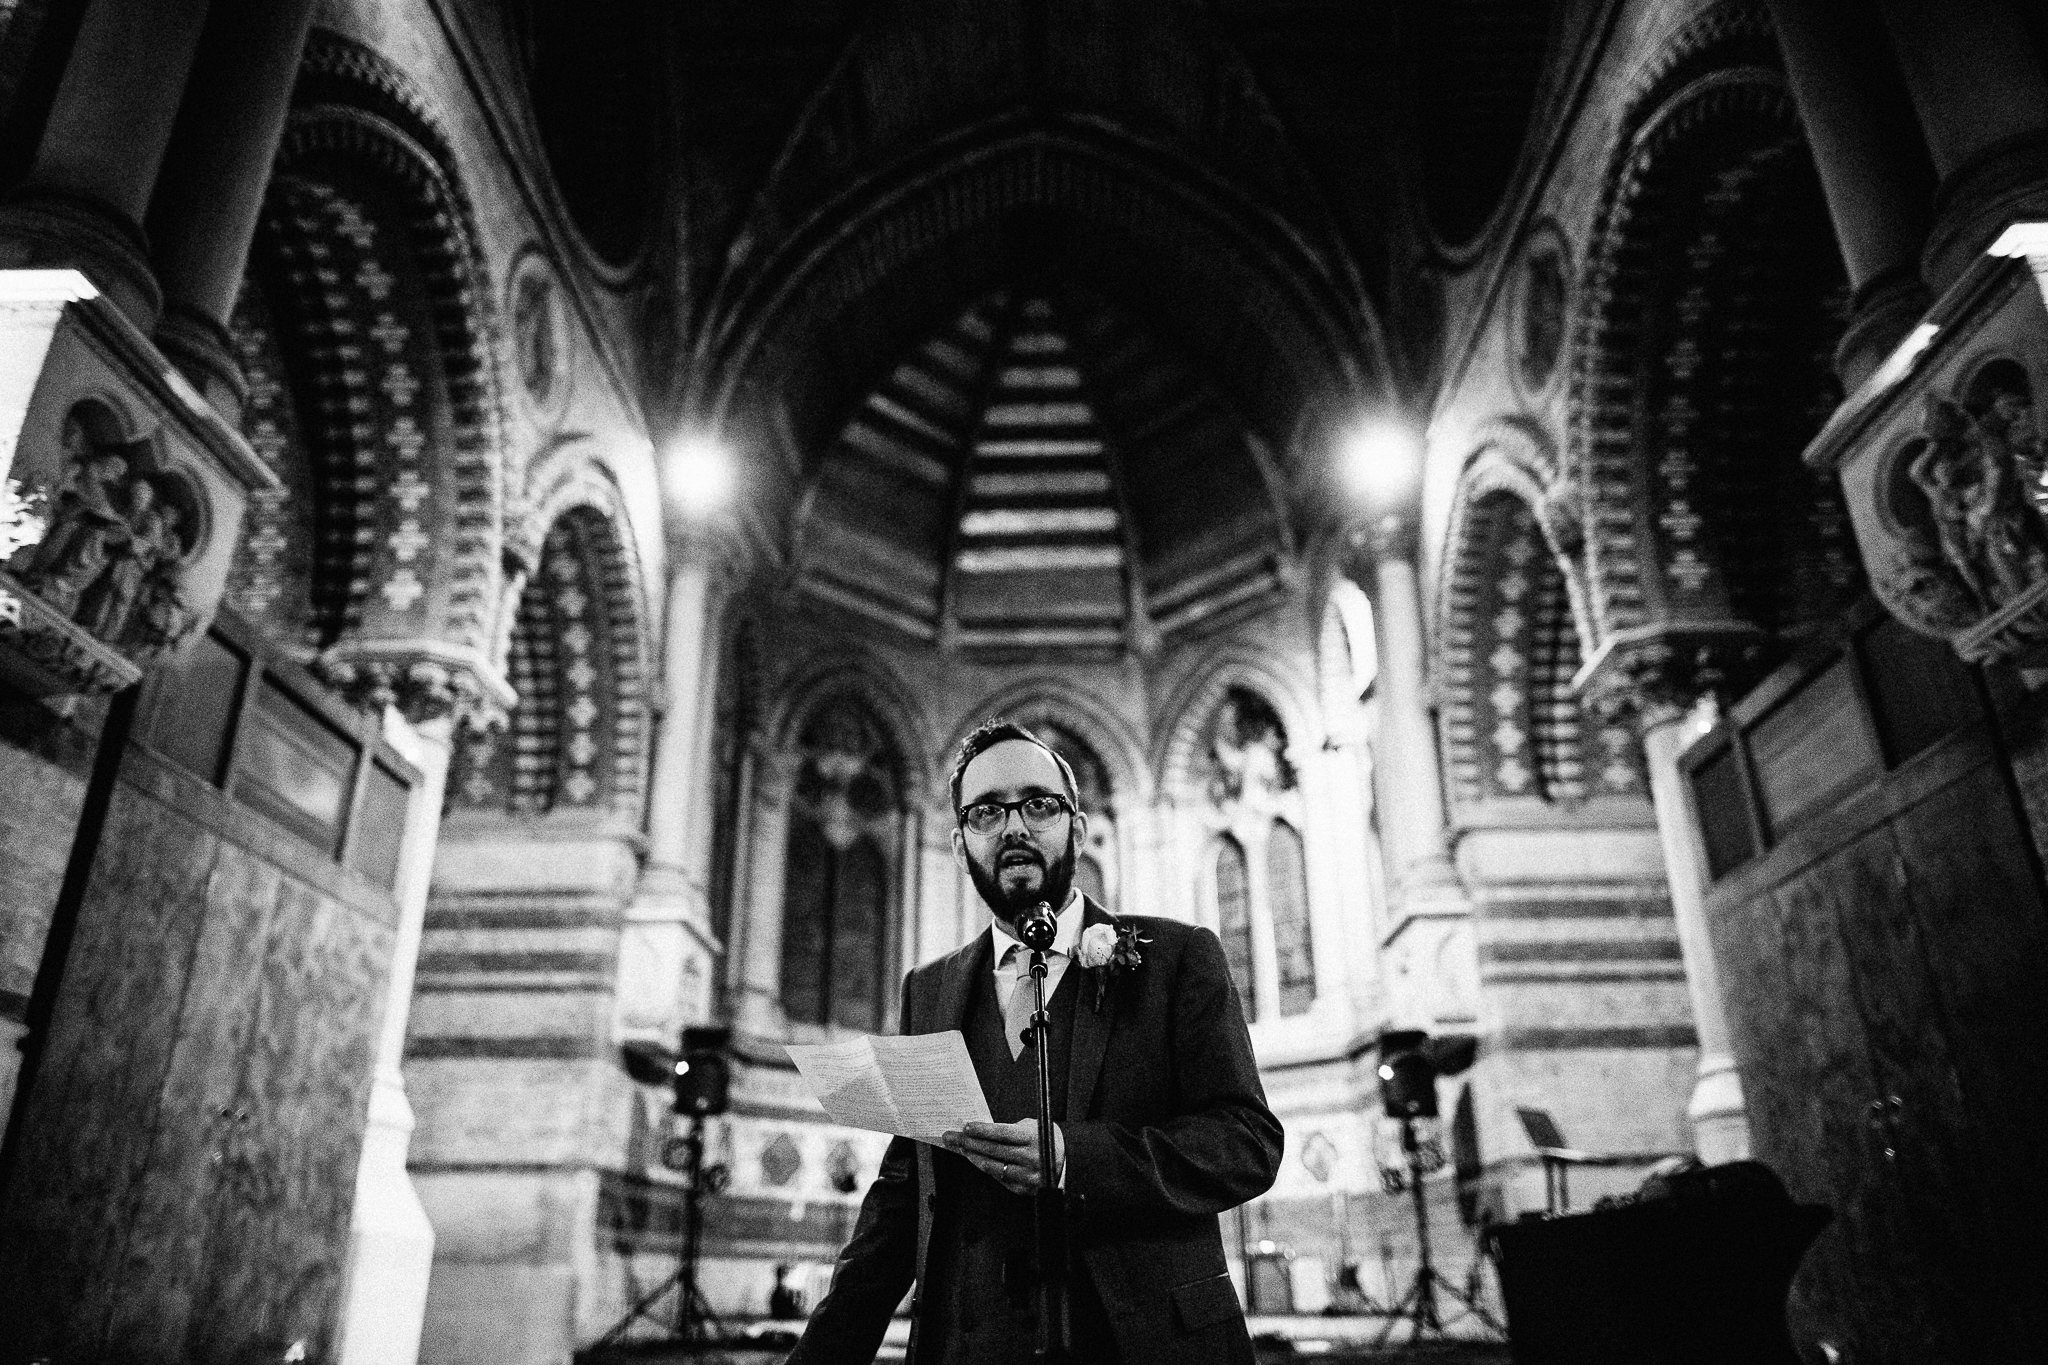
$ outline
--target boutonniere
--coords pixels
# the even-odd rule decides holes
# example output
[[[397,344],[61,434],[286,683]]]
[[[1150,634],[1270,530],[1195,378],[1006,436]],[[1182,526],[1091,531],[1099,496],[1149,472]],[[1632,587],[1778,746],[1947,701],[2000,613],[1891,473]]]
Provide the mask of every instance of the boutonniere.
[[[1090,972],[1094,985],[1094,1009],[1099,1014],[1113,978],[1136,970],[1144,961],[1139,948],[1151,940],[1140,937],[1135,924],[1125,921],[1114,925],[1096,924],[1084,929],[1077,948],[1077,957],[1081,966]]]

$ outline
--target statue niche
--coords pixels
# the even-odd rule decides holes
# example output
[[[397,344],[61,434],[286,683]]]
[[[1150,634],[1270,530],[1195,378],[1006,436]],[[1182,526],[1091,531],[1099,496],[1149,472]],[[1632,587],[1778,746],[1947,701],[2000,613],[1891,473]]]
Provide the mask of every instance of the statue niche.
[[[1243,687],[1230,687],[1208,724],[1205,748],[1206,786],[1211,802],[1219,808],[1237,802],[1265,804],[1296,785],[1296,774],[1287,754],[1287,736],[1279,716],[1263,698]]]
[[[2042,488],[2043,454],[2027,379],[2017,365],[2001,361],[1985,367],[1957,398],[1930,395],[1920,434],[1901,454],[1895,466],[1892,503],[1910,535],[1910,547],[1893,567],[1888,588],[1926,627],[1953,632],[2036,599],[2048,584],[2048,489]]]
[[[103,643],[144,661],[177,647],[197,620],[184,590],[183,569],[196,543],[197,502],[185,481],[162,470],[148,443],[96,439],[84,417],[76,411],[65,421],[62,480],[50,503],[47,529],[37,543],[18,549],[9,567],[46,603]]]

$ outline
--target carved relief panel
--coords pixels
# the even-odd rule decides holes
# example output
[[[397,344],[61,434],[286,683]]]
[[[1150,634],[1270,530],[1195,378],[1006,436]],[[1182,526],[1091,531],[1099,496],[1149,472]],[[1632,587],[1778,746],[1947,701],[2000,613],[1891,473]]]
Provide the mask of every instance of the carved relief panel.
[[[1903,376],[1881,373],[1845,406],[1808,452],[1809,463],[1838,471],[1875,594],[1906,625],[1949,642],[1966,661],[2039,660],[2048,646],[2048,489],[2043,486],[2044,438],[2036,398],[2048,378],[2048,320],[2024,270],[2015,267],[1959,310],[1920,355],[1887,366]]]

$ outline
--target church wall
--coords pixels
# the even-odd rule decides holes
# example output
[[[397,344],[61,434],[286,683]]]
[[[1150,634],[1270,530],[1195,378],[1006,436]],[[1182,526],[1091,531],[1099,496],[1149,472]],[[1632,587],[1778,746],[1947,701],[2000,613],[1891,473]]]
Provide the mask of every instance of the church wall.
[[[1516,1109],[1548,1110],[1572,1148],[1614,1156],[1619,1164],[1571,1171],[1571,1207],[1635,1188],[1647,1163],[1695,1145],[1687,1104],[1700,1054],[1664,863],[1643,781],[1638,717],[1626,712],[1589,719],[1601,743],[1588,749],[1635,770],[1627,791],[1572,799],[1540,801],[1494,789],[1490,772],[1507,754],[1495,744],[1493,688],[1513,685],[1514,705],[1526,707],[1533,690],[1520,663],[1501,669],[1486,607],[1467,638],[1446,631],[1475,495],[1512,493],[1543,531],[1542,552],[1569,576],[1578,646],[1591,655],[1585,567],[1587,472],[1572,468],[1574,326],[1613,153],[1644,93],[1682,50],[1713,34],[1766,32],[1758,6],[1636,3],[1574,10],[1581,31],[1551,70],[1509,213],[1497,219],[1473,265],[1445,278],[1446,316],[1452,319],[1444,386],[1429,417],[1421,515],[1425,600],[1432,603],[1434,684],[1457,866],[1474,904],[1480,1049],[1468,1083],[1482,1173],[1471,1187],[1495,1218],[1546,1206],[1544,1177]],[[1496,558],[1478,576],[1491,585],[1508,571]]]

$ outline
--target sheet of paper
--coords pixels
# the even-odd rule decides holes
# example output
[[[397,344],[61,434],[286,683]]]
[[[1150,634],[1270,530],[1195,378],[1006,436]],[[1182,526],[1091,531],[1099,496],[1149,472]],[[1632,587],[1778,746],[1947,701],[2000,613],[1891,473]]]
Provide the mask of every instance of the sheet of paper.
[[[861,1037],[828,1044],[787,1046],[788,1054],[830,1118],[839,1124],[931,1142],[969,1122],[992,1121],[961,1033],[956,1030],[926,1035]]]

